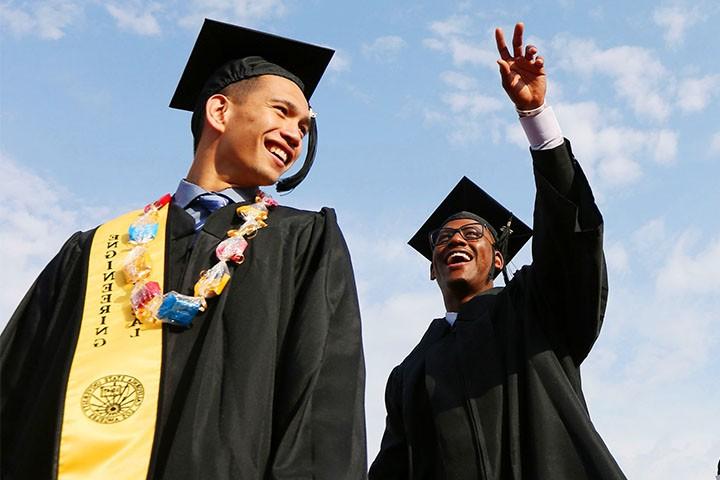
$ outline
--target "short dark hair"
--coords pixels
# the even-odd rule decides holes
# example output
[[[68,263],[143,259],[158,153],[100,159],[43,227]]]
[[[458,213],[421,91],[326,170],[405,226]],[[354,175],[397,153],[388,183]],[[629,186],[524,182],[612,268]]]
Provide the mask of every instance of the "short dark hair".
[[[235,82],[227,86],[217,93],[224,95],[232,100],[240,103],[244,101],[246,97],[256,89],[260,76],[255,76]],[[194,135],[194,151],[197,150],[204,126],[206,103],[198,113],[201,127],[197,135]]]

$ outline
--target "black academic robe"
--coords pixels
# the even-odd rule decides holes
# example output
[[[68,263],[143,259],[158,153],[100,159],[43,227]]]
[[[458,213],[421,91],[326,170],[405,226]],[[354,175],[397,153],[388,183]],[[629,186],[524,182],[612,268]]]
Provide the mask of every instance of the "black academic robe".
[[[364,369],[358,303],[349,255],[333,211],[307,212],[281,206],[271,211],[266,227],[251,240],[244,263],[231,267],[232,277],[221,296],[210,300],[207,311],[198,315],[189,329],[163,325],[163,354],[158,419],[148,479],[356,479],[366,477],[364,406]],[[2,376],[2,479],[55,479],[65,386],[79,328],[89,250],[94,231],[73,235],[39,277],[14,314],[0,340]],[[190,294],[200,272],[217,262],[213,250],[229,229],[240,225],[235,203],[213,213],[195,239],[193,219],[179,207],[171,203],[168,222],[165,289]]]
[[[555,480],[611,479],[625,478],[592,424],[581,388],[580,366],[599,333],[607,299],[607,279],[602,247],[602,220],[586,179],[566,144],[551,150],[533,152],[537,192],[534,213],[533,264],[520,269],[506,287],[489,290],[464,304],[453,327],[443,319],[434,320],[416,348],[391,372],[386,389],[387,423],[379,454],[370,469],[370,480],[393,479],[532,479]]]

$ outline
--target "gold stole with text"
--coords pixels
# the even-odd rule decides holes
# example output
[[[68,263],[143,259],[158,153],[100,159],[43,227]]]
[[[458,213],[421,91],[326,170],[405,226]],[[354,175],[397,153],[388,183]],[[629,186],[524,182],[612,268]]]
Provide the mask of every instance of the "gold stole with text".
[[[152,450],[157,412],[162,358],[162,322],[143,324],[133,316],[130,303],[131,285],[125,283],[122,267],[125,258],[133,246],[128,239],[128,227],[143,211],[137,210],[121,216],[99,227],[94,236],[90,253],[84,306],[80,329],[66,390],[58,466],[58,480],[101,479],[146,479]],[[164,274],[165,241],[168,206],[158,212],[158,232],[155,239],[147,244],[152,270],[150,278],[162,286]]]

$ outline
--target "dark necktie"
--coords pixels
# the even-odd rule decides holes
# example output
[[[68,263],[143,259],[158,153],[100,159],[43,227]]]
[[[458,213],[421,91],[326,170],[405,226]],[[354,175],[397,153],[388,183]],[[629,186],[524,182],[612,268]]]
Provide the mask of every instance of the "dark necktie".
[[[203,194],[195,198],[188,206],[199,212],[200,216],[198,220],[196,221],[195,230],[198,231],[202,228],[206,220],[212,212],[229,204],[229,200],[223,196],[212,193],[206,193],[208,194]]]

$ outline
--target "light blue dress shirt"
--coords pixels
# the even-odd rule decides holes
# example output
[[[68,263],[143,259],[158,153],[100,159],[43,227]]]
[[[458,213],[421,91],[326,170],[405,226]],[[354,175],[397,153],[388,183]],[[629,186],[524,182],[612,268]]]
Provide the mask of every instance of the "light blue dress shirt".
[[[173,201],[192,216],[196,225],[205,221],[209,213],[203,210],[196,210],[190,206],[191,202],[196,198],[201,195],[209,193],[214,193],[227,199],[231,203],[247,201],[254,202],[255,193],[255,189],[228,188],[218,192],[209,192],[201,187],[184,179],[179,182],[178,187],[173,196]]]

